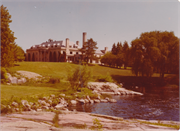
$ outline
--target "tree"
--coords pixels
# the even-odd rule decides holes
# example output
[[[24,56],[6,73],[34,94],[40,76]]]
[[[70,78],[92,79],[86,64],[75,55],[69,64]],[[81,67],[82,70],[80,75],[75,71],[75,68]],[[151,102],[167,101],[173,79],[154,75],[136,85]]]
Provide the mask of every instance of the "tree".
[[[128,67],[129,57],[129,46],[127,42],[128,41],[125,41],[122,48],[123,60],[124,67],[126,70],[127,65]]]
[[[142,33],[140,37],[138,38],[137,38],[131,42],[131,58],[133,58],[132,72],[138,76],[138,74],[141,74],[142,76],[147,75],[145,76],[150,77],[155,71],[159,73],[161,78],[164,78],[165,71],[167,74],[169,70],[172,74],[172,69],[173,71],[174,67],[177,69],[179,59],[179,41],[177,37],[176,36],[175,37],[173,32],[169,32],[165,31],[166,32],[155,31],[151,31],[153,32],[148,32]]]
[[[121,42],[119,43],[118,41],[116,51],[116,55],[120,54],[121,52],[122,54],[122,46]]]
[[[96,41],[95,43],[91,37],[87,42],[85,42],[83,46],[80,50],[82,53],[83,58],[82,59],[88,63],[90,59],[91,63],[93,58],[94,59],[95,55],[94,57],[95,51],[97,48],[98,50],[97,43]]]
[[[115,42],[112,47],[111,53],[114,55],[118,54],[117,53],[117,48]]]
[[[13,54],[14,40],[17,38],[15,37],[14,36],[14,32],[12,32],[9,26],[10,23],[12,22],[11,17],[11,16],[8,11],[7,8],[2,5],[1,6],[1,26],[0,24],[1,28],[1,66],[4,67],[8,67],[13,66],[14,58]]]
[[[14,61],[17,61],[15,62],[20,61],[24,61],[25,59],[25,53],[23,49],[19,46],[15,44],[14,45],[13,51],[14,57]]]

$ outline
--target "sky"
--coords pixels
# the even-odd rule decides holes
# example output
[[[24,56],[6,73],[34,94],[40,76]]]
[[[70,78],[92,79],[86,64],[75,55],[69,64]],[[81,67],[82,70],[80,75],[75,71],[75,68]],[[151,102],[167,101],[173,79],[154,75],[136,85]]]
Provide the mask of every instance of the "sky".
[[[93,40],[97,42],[98,49],[101,50],[105,48],[103,47],[108,47],[108,50],[111,50],[113,44],[120,42],[123,44],[126,40],[130,46],[131,45],[131,41],[135,39],[140,36],[142,32],[159,31],[173,31],[175,35],[180,38],[180,26],[177,25],[180,21],[180,2],[177,0],[65,0],[1,0],[1,4],[3,4],[8,10],[11,16],[12,22],[10,25],[11,30],[13,31],[16,38],[15,42],[25,51],[31,47],[31,46],[40,44],[46,41],[50,38],[57,41],[62,40],[68,39],[73,42],[80,41],[80,48],[82,45],[82,36],[83,32],[87,32],[87,39],[93,38]]]

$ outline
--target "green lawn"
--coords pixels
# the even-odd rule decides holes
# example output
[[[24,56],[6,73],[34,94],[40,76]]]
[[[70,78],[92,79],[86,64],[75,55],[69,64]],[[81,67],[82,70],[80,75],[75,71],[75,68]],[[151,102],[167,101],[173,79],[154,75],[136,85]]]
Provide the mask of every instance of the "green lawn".
[[[67,75],[70,68],[76,68],[82,65],[60,62],[62,63],[54,62],[20,62],[15,64],[17,65],[8,69],[10,72],[14,72],[20,70],[35,72],[44,76],[48,76],[57,77],[61,78],[61,82],[57,84],[45,84],[40,86],[37,84],[32,86],[28,85],[29,86],[16,85],[18,86],[1,85],[1,100],[4,99],[8,99],[12,97],[13,94],[16,97],[35,96],[42,94],[51,94],[61,92],[66,93],[66,90],[68,93],[68,89],[69,85],[66,80]],[[119,69],[113,68],[97,65],[94,66],[89,66],[89,67],[92,72],[93,76],[106,75],[107,75],[108,72],[117,83],[122,82],[126,84],[125,86],[131,85],[133,84],[141,86],[145,86],[149,83],[154,83],[158,85],[160,79],[159,78],[159,74],[154,74],[152,78],[150,79],[139,77],[135,77],[132,73],[130,69]]]
[[[50,87],[35,87],[25,86],[21,86],[17,85],[19,86],[5,85],[1,84],[1,100],[5,100],[5,99],[9,100],[12,96],[19,98],[24,98],[28,96],[36,96],[44,94],[44,95],[48,95],[57,93],[58,89]]]
[[[81,65],[69,63],[63,62],[18,62],[17,64],[20,66],[15,66],[9,69],[11,71],[15,71],[22,70],[34,72],[40,74],[44,76],[48,76],[61,77],[66,77],[67,75],[68,70],[71,68],[75,68]],[[134,76],[131,71],[129,67],[126,69],[119,69],[113,68],[97,65],[93,66],[89,66],[89,67],[91,70],[93,75],[95,76],[102,75],[106,75],[108,72],[109,74],[110,75],[129,76]],[[160,75],[155,73],[154,72],[153,77],[157,77]]]

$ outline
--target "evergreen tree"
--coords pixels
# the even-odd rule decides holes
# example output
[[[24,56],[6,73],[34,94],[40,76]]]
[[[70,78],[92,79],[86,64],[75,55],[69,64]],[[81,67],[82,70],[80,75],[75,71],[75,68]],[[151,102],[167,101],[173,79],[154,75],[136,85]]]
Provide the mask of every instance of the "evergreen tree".
[[[96,49],[98,49],[97,44],[98,43],[92,40],[94,39],[91,38],[86,41],[88,42],[85,42],[83,46],[80,50],[82,52],[83,60],[87,62],[88,64],[89,60],[92,62],[92,59],[96,58],[94,56]]]
[[[1,26],[0,24],[1,28],[1,66],[4,67],[9,67],[13,66],[14,59],[13,52],[14,45],[14,41],[16,38],[14,36],[14,32],[12,32],[9,26],[10,23],[12,22],[11,17],[11,16],[8,11],[7,8],[2,5],[1,6]]]
[[[111,53],[114,55],[118,54],[117,53],[117,48],[115,42],[112,47]]]

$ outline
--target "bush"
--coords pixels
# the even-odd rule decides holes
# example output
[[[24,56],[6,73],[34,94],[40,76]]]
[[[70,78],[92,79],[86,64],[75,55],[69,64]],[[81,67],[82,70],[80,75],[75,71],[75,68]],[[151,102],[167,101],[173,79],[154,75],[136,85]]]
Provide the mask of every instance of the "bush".
[[[1,67],[1,81],[2,83],[6,83],[8,80],[7,72],[5,68],[3,67]]]
[[[106,76],[104,76],[102,75],[98,77],[96,81],[101,82],[113,82],[113,80],[111,76],[110,76],[108,72]]]
[[[87,87],[87,85],[89,81],[91,78],[91,72],[88,68],[87,66],[82,66],[84,67],[79,67],[74,70],[75,71],[70,71],[68,74],[68,81],[69,81],[71,86],[73,90],[78,90],[79,87]]]
[[[55,84],[56,83],[60,83],[60,78],[50,77],[49,82],[50,83]]]

